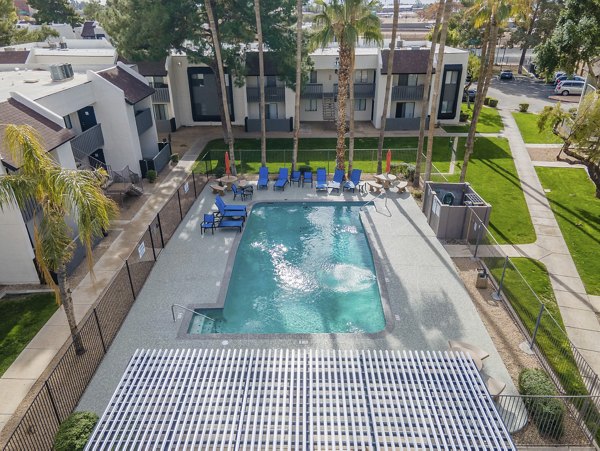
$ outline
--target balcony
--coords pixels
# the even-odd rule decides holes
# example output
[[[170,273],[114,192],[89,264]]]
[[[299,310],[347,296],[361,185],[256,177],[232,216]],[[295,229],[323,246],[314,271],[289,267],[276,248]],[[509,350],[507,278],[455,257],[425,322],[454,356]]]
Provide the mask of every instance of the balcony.
[[[84,154],[88,156],[97,150],[102,148],[104,144],[104,140],[102,131],[101,124],[97,124],[74,138],[70,141],[72,150],[75,152]]]
[[[275,102],[285,102],[285,88],[282,86],[269,86],[265,88],[265,101],[270,103]],[[259,87],[247,87],[247,102],[260,102],[260,91]]]
[[[416,117],[414,118],[388,118],[387,117],[385,131],[401,130],[419,130],[421,117]],[[428,127],[429,121],[429,116],[426,120],[426,127]]]
[[[373,98],[375,91],[375,87],[373,83],[358,83],[354,82],[354,99],[365,98]],[[337,96],[338,92],[338,86],[337,82],[334,86],[334,95]]]
[[[278,118],[276,119],[266,119],[266,131],[282,131],[287,132],[293,130],[293,118]],[[245,118],[245,132],[261,132],[261,119],[253,119]]]
[[[323,85],[315,83],[309,83],[304,86],[301,92],[301,98],[306,99],[321,99],[323,96]]]
[[[424,93],[424,85],[419,85],[417,86],[394,86],[392,89],[392,101],[419,101],[423,99]]]
[[[170,96],[168,87],[162,87],[160,88],[155,88],[155,92],[152,96],[152,102],[155,103],[170,103]]]
[[[146,131],[151,128],[153,124],[152,113],[149,107],[145,109],[135,113],[135,119],[138,132],[138,135],[142,135]]]

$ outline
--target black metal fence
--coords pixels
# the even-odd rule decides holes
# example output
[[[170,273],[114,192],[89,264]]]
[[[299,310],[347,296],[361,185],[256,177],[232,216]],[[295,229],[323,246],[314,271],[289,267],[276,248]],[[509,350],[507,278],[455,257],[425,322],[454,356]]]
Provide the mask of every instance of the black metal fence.
[[[154,218],[139,241],[96,304],[80,323],[79,331],[85,350],[83,354],[77,356],[73,342],[65,344],[64,352],[58,360],[45,380],[35,386],[36,393],[31,403],[24,411],[18,423],[4,445],[2,450],[52,450],[54,438],[61,422],[65,420],[77,405],[80,398],[118,332],[131,307],[135,301],[162,250],[174,234],[178,226],[192,206],[205,183],[200,176],[191,173]]]

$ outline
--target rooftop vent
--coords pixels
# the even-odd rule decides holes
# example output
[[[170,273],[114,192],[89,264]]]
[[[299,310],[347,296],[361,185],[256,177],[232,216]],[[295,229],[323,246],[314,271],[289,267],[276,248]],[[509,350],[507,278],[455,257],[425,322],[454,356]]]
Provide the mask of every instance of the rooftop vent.
[[[66,63],[64,64],[56,64],[50,66],[51,77],[53,81],[60,81],[74,78],[74,73],[71,64]]]

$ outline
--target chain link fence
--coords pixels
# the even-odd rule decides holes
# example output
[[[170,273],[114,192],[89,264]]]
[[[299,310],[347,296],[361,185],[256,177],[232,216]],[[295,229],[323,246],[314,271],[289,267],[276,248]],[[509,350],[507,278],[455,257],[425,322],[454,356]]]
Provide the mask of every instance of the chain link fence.
[[[85,353],[77,354],[71,339],[63,348],[62,352],[46,378],[38,382],[34,388],[37,392],[33,397],[30,405],[24,410],[20,419],[2,449],[7,451],[36,450],[49,450],[53,448],[54,437],[62,421],[66,419],[77,405],[88,384],[113,341],[130,309],[140,292],[158,257],[191,207],[206,182],[201,176],[191,173],[154,218],[103,294],[79,325],[79,334],[85,349]]]

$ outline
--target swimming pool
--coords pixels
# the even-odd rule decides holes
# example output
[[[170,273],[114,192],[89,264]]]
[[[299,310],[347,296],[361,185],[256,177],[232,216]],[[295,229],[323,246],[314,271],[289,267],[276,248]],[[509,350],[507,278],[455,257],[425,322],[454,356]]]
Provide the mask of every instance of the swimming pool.
[[[253,206],[237,250],[223,309],[203,309],[198,312],[215,320],[208,320],[204,316],[194,315],[188,330],[189,334],[212,333],[244,333],[261,334],[284,333],[374,333],[384,329],[385,321],[372,254],[359,215],[361,203],[332,202],[328,203],[260,203]]]

